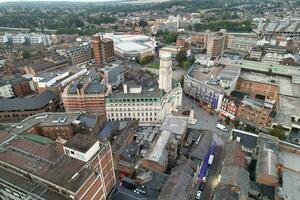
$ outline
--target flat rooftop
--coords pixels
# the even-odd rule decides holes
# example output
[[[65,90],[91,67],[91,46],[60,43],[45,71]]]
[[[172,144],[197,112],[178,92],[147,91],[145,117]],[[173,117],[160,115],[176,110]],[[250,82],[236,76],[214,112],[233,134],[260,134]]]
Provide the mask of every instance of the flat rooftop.
[[[0,180],[3,181],[7,182],[9,184],[17,186],[21,189],[27,191],[31,191],[32,194],[40,197],[44,199],[66,200],[69,198],[67,198],[62,196],[52,191],[46,187],[42,185],[32,181],[28,179],[23,176],[11,172],[0,167]]]
[[[285,170],[283,171],[282,180],[283,196],[285,200],[294,200],[299,198],[300,194],[300,189],[299,185],[300,181],[300,174],[292,171],[290,170]]]
[[[221,82],[226,82],[226,86],[227,85],[231,86],[232,82],[238,78],[241,69],[237,67],[228,66],[224,67],[216,66],[210,67],[202,65],[195,63],[188,71],[186,74],[189,77],[195,80],[196,81],[204,83],[208,85],[216,90],[220,91],[226,91],[225,86],[221,86]]]
[[[174,133],[174,134],[183,136],[186,132],[187,128],[187,117],[177,116],[172,116],[168,115],[170,116],[166,116],[161,126],[160,130],[164,131],[168,131]]]
[[[238,62],[234,61],[236,60],[232,60],[232,62],[228,63],[222,63],[222,59],[220,62],[221,64],[230,65],[230,66],[242,68],[242,70],[246,70],[255,71],[259,72],[268,73],[271,68],[273,74],[276,75],[291,76],[297,74],[299,74],[299,71],[297,67],[295,66],[287,66],[278,64],[263,62],[259,62],[246,60],[242,60]]]
[[[139,34],[123,33],[107,33],[102,36],[105,38],[109,38],[113,40],[115,44],[119,43],[120,42],[137,41],[144,41],[151,40],[151,37],[147,36],[143,34]]]
[[[9,131],[15,134],[21,134],[25,132],[31,128],[38,125],[41,126],[61,126],[70,124],[79,118],[78,117],[83,113],[79,112],[67,112],[69,113],[61,112],[63,113],[56,112],[58,113],[44,112],[46,113],[42,113],[31,116],[25,119],[19,123],[9,129]]]
[[[121,98],[119,99],[128,98],[140,98],[144,97],[147,98],[158,97],[162,97],[162,91],[158,89],[153,89],[155,90],[142,90],[142,92],[140,93],[124,93],[123,90],[119,91],[117,91],[111,94],[107,97],[108,99],[115,98]]]
[[[299,94],[300,88],[300,84],[297,84],[293,83],[291,78],[289,77],[277,75],[273,75],[271,76],[267,75],[264,73],[244,71],[242,70],[239,77],[241,79],[246,80],[263,83],[267,84],[276,85],[279,87],[279,94],[285,95],[288,96],[300,97],[300,92]]]
[[[81,152],[86,153],[97,141],[98,143],[98,139],[94,137],[89,136],[80,134],[76,134],[73,138],[64,144],[64,146],[69,148],[74,149]]]
[[[1,162],[11,165],[30,174],[37,176],[42,179],[68,189],[74,192],[76,192],[87,179],[91,175],[92,171],[86,168],[84,168],[85,162],[64,155],[62,151],[54,146],[50,145],[44,145],[19,137],[15,135],[11,134],[10,138],[0,144],[1,151],[0,154],[0,158]],[[73,177],[76,175],[76,178]]]
[[[37,76],[37,77],[42,79],[42,80],[38,82],[47,82],[53,79],[62,75],[67,72],[69,71],[65,69],[66,70],[59,70],[47,72],[42,73],[38,75]],[[68,76],[67,74],[66,76]]]
[[[282,125],[285,126],[291,127],[292,124],[291,119],[291,115],[298,116],[300,115],[300,99],[298,98],[291,97],[285,96],[280,96],[280,108],[275,118],[275,120],[274,122]]]
[[[116,43],[115,48],[119,49],[124,52],[141,52],[149,49],[150,48],[146,46],[138,43],[132,42],[122,42],[117,44]]]

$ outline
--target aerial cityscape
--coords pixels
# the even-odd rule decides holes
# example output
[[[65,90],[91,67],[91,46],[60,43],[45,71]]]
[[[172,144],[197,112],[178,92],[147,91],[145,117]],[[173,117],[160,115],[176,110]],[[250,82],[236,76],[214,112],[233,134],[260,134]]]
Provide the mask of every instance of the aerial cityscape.
[[[85,0],[0,0],[0,200],[7,200],[300,200],[300,0]]]

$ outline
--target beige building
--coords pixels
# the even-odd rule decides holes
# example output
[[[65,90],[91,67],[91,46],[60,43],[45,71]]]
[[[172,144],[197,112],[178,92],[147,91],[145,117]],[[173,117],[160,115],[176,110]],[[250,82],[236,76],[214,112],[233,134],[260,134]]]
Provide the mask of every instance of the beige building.
[[[212,33],[208,34],[207,41],[207,55],[211,56],[212,57],[217,57],[221,55],[225,49],[226,39],[226,33],[221,31],[217,33]]]

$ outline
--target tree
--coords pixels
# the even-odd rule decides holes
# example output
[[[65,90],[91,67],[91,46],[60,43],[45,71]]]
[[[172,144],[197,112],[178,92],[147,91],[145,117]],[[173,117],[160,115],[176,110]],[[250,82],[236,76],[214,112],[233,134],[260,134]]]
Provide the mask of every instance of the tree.
[[[240,124],[240,120],[239,119],[235,119],[234,124],[235,127],[238,127]]]
[[[30,52],[26,50],[25,49],[22,53],[22,55],[23,59],[27,59],[30,58]]]
[[[183,61],[182,61],[181,65],[183,69],[187,70],[189,67],[189,62],[185,60]]]
[[[180,81],[179,79],[182,89],[184,85],[184,75],[181,75],[180,77]]]
[[[194,64],[195,60],[196,60],[194,55],[190,56],[190,58],[188,60],[190,66]]]
[[[276,137],[280,139],[281,140],[285,140],[286,138],[285,132],[282,126],[281,125],[277,125],[277,126],[272,129],[271,128],[270,135],[271,135]]]
[[[230,122],[230,118],[228,116],[225,118],[225,122],[228,126]]]
[[[139,26],[144,28],[145,27],[147,26],[147,22],[141,19],[138,23]]]
[[[151,55],[148,55],[144,56],[144,57],[140,59],[139,64],[140,64],[144,65],[149,63],[153,60],[153,56]]]
[[[177,53],[176,57],[176,61],[180,64],[182,64],[183,61],[186,61],[187,57],[187,54],[185,50],[181,50]]]

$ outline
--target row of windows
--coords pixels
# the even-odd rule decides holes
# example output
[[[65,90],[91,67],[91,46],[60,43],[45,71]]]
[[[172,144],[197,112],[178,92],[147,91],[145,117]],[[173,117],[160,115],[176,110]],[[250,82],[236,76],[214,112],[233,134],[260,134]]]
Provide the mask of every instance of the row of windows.
[[[126,103],[122,104],[113,104],[113,106],[151,106],[154,104],[150,102],[151,103],[132,103],[124,104]]]
[[[139,121],[145,121],[148,122],[146,121],[152,122],[156,122],[157,120],[157,118],[131,118]],[[126,119],[127,118],[108,118],[108,121],[118,121]]]
[[[157,98],[143,98],[137,99],[131,98],[133,99],[127,98],[123,98],[125,99],[109,99],[109,102],[112,103],[131,102],[157,102],[160,100]]]
[[[110,111],[108,110],[115,111],[113,110],[118,111],[130,111],[131,109],[135,111],[136,111],[136,108],[135,107],[131,108],[125,107],[127,108],[117,108],[113,109],[115,108],[107,109],[106,110]],[[150,110],[148,111],[154,110],[158,110],[154,108],[150,108],[147,107],[141,110],[145,110],[147,111]],[[137,108],[137,110],[140,110],[140,108]]]
[[[148,112],[144,113],[107,113],[107,116],[108,118],[113,117],[133,117],[137,116],[138,117],[143,116],[141,117],[145,116],[147,117],[148,116],[157,116],[157,112],[151,113],[153,112],[148,113]]]

